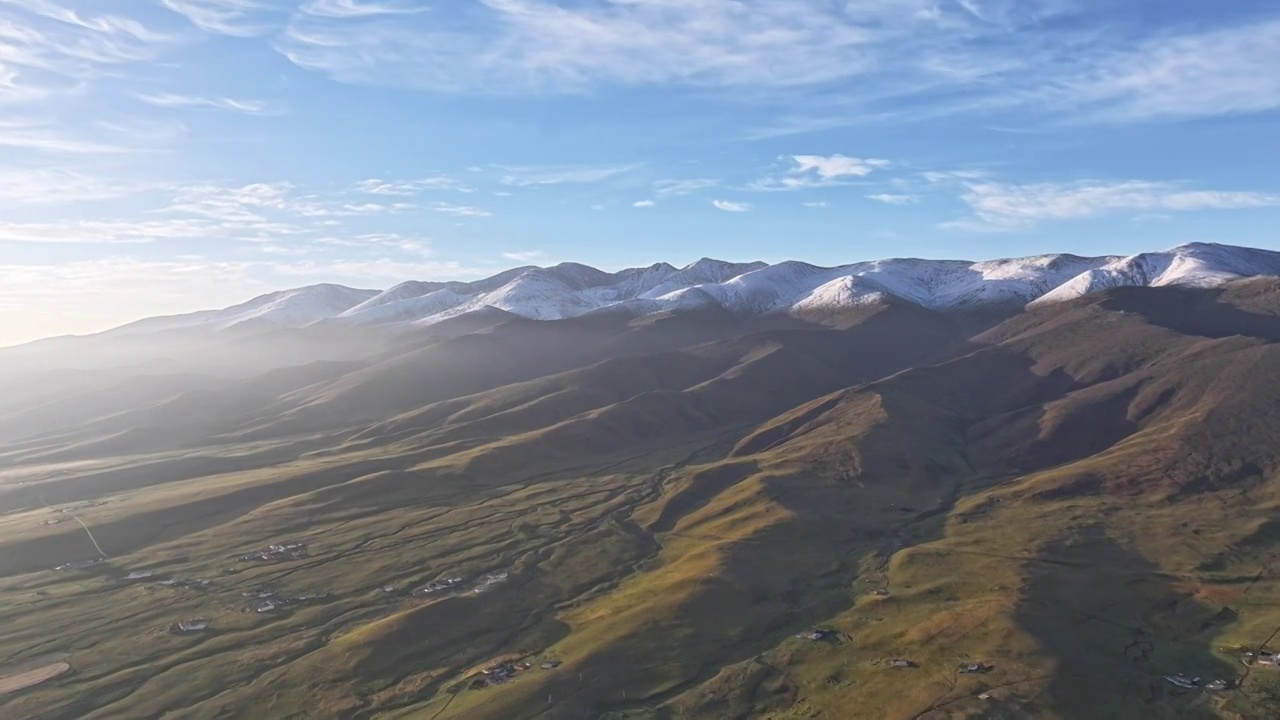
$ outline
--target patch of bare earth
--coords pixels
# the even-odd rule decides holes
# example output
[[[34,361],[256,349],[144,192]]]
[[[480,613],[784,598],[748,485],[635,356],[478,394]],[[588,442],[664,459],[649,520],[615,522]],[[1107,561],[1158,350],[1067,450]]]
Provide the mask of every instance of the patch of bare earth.
[[[45,682],[60,676],[69,671],[71,667],[67,662],[58,662],[40,667],[0,677],[0,695],[13,693]]]

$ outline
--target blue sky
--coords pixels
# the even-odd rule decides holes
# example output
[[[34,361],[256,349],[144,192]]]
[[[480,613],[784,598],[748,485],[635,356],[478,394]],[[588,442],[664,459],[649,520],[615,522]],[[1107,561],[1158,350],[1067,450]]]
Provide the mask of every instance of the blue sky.
[[[1280,209],[1280,6],[1267,0],[650,0],[0,0],[0,345],[55,334],[97,330],[142,316],[225,305],[271,289],[328,281],[379,288],[407,279],[473,279],[516,264],[579,261],[607,269],[711,257],[836,264],[887,256],[983,258],[1051,252],[1132,253],[1197,240],[1278,248]]]

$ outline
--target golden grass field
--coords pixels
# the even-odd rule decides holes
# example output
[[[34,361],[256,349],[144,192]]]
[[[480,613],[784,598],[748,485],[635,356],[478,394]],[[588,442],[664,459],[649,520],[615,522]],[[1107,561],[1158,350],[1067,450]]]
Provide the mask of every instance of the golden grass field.
[[[766,330],[708,344],[608,359],[445,398],[433,385],[384,397],[381,417],[363,404],[384,374],[350,375],[280,393],[282,379],[260,382],[271,398],[196,419],[205,403],[162,399],[165,438],[119,435],[145,425],[145,413],[8,444],[0,454],[0,664],[61,659],[0,678],[0,717],[48,720],[139,718],[695,719],[1226,718],[1249,720],[1280,716],[1280,669],[1242,664],[1241,651],[1280,645],[1280,413],[1280,352],[1261,317],[1278,315],[1277,289],[1254,284],[1216,294],[1180,290],[1164,299],[1124,292],[1016,316],[975,336],[862,319],[846,328]],[[236,561],[256,549],[290,540],[307,544],[307,556],[268,563]],[[370,419],[328,428],[307,414],[338,399]],[[329,595],[259,613],[246,593],[265,588],[284,596]],[[485,669],[506,661],[531,665],[503,683],[475,688]],[[1231,690],[1181,689],[1164,678],[1178,674],[1241,684]],[[206,632],[174,635],[169,625],[192,617],[210,621]],[[99,555],[82,522],[108,557],[86,568],[53,569]],[[410,591],[451,577],[461,584],[424,595]],[[161,585],[169,579],[209,579],[194,589]],[[990,665],[989,673],[961,674],[966,663]],[[815,628],[830,631],[819,641],[796,636]]]

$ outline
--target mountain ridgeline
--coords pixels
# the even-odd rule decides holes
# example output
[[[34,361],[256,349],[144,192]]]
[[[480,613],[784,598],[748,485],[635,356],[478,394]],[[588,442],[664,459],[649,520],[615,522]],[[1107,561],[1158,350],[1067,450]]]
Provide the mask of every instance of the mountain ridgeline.
[[[30,718],[511,718],[643,720],[694,718],[1268,718],[1280,714],[1280,671],[1268,665],[1280,623],[1280,254],[1231,246],[1193,245],[1130,257],[1051,256],[984,262],[891,260],[838,267],[709,261],[607,273],[578,265],[516,269],[476,283],[411,282],[382,292],[324,285],[272,294],[229,309],[142,321],[92,337],[60,338],[0,352],[6,385],[0,419],[0,716]],[[51,666],[65,674],[39,683],[22,679]]]

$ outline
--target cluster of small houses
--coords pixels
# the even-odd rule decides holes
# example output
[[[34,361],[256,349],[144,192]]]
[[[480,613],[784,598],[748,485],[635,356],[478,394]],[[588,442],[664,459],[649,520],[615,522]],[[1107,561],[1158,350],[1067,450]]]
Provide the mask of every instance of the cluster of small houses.
[[[83,569],[89,568],[103,561],[102,557],[96,559],[77,561],[57,566],[55,570],[61,571]]]
[[[58,509],[51,511],[57,514],[68,514],[77,511],[106,505],[108,501],[94,501]],[[43,521],[41,524],[47,526],[60,524],[68,521],[67,518],[54,518]]]
[[[1231,689],[1237,686],[1238,681],[1234,679],[1222,679],[1214,680],[1208,683],[1203,683],[1200,677],[1190,677],[1180,673],[1173,675],[1165,676],[1165,680],[1171,684],[1184,689],[1203,689],[1215,691],[1223,691]]]
[[[451,589],[463,583],[463,578],[449,578],[441,580],[432,581],[421,587],[414,590],[411,594],[417,597],[422,597],[434,594],[446,590]]]
[[[474,677],[470,684],[470,689],[479,689],[502,684],[516,677],[524,672],[532,669],[533,665],[527,662],[506,661],[484,668],[479,676]],[[553,670],[561,665],[560,661],[550,660],[542,664],[541,668],[545,670]]]
[[[203,632],[208,628],[209,624],[207,620],[202,618],[194,618],[175,623],[170,626],[170,632],[177,634],[191,634]]]
[[[253,600],[262,601],[242,608],[241,613],[267,613],[286,607],[322,601],[329,597],[331,593],[325,592],[311,593],[289,597],[270,589],[261,589],[242,592],[242,596]]]
[[[833,641],[839,639],[839,633],[835,630],[819,628],[798,633],[795,637],[816,642]],[[985,674],[992,671],[994,666],[982,663],[966,663],[958,666],[958,673],[963,674]],[[893,658],[887,661],[887,665],[894,668],[916,668],[920,666],[915,662],[904,658]]]
[[[471,591],[476,594],[482,593],[507,580],[509,576],[507,570],[500,570],[486,575],[479,580]]]
[[[1202,689],[1212,691],[1226,691],[1239,687],[1239,679],[1217,679],[1204,683],[1200,677],[1194,677],[1179,673],[1164,678],[1167,682],[1177,687],[1185,689]],[[1245,650],[1240,653],[1240,661],[1246,665],[1275,668],[1280,667],[1280,653],[1263,650]]]
[[[183,589],[201,589],[210,587],[212,584],[212,580],[200,578],[192,579],[175,578],[173,579],[168,579],[157,582],[156,585],[163,587],[167,587]]]
[[[242,608],[241,612],[269,613],[283,607],[321,601],[330,597],[326,591],[289,597],[268,588],[242,592],[244,597],[261,602]],[[238,558],[238,562],[278,562],[306,557],[308,552],[305,543],[290,542],[271,545]],[[510,661],[496,664],[485,669],[470,683],[473,690],[501,684],[532,668],[531,663]],[[1203,683],[1201,678],[1178,673],[1164,678],[1169,683],[1180,688],[1222,691],[1233,689],[1240,683],[1234,679],[1219,679]],[[453,577],[430,582],[412,591],[414,597],[424,597],[456,588],[464,583],[463,578]],[[1264,650],[1241,652],[1241,661],[1246,664],[1267,667],[1280,667],[1280,654]],[[173,623],[168,629],[175,634],[195,634],[209,629],[209,621],[203,618],[193,618]],[[508,570],[498,570],[479,578],[468,593],[479,594],[508,579]],[[212,580],[173,578],[154,583],[162,587],[201,589],[212,585]],[[833,630],[819,628],[798,633],[796,637],[816,642],[837,640],[840,634]],[[982,663],[965,663],[958,667],[959,674],[987,674],[995,667]],[[116,579],[115,583],[133,583],[151,579],[153,571],[140,570]],[[102,558],[62,564],[56,570],[86,569],[102,562]],[[886,663],[892,668],[917,668],[919,664],[904,658],[892,658]],[[559,660],[542,663],[542,669],[554,669],[560,665]],[[389,594],[397,592],[395,585],[381,587],[382,592]],[[877,590],[875,595],[888,596],[888,590]],[[56,519],[45,524],[61,522]]]
[[[257,602],[241,609],[241,613],[268,613],[282,608],[326,600],[331,594],[327,592],[318,592],[289,597],[269,588],[243,592],[243,596]],[[258,562],[274,563],[308,557],[308,546],[301,542],[288,542],[270,545],[237,558],[241,563]],[[424,597],[458,588],[464,584],[464,578],[452,577],[432,581],[412,591],[414,597]],[[466,592],[470,594],[480,594],[507,580],[509,576],[508,570],[498,570],[482,576]],[[201,578],[173,578],[154,582],[158,586],[183,589],[204,589],[213,585],[213,581]],[[175,634],[191,634],[208,630],[209,622],[201,617],[173,623],[168,629]],[[155,576],[153,571],[139,570],[109,581],[118,584],[131,584],[150,580]],[[102,558],[62,564],[54,569],[62,571],[88,568],[103,562]],[[393,594],[399,592],[393,584],[381,588],[382,593]]]
[[[237,562],[280,562],[293,559],[300,559],[306,557],[308,553],[306,544],[299,542],[291,542],[280,544],[273,544],[261,549],[239,557]]]
[[[1247,665],[1257,665],[1267,667],[1280,667],[1280,653],[1275,653],[1263,650],[1256,651],[1244,651],[1240,659]]]
[[[448,591],[459,589],[466,582],[460,577],[451,577],[429,582],[410,591],[411,595],[415,597],[425,597],[439,594]],[[478,579],[470,588],[464,591],[468,594],[479,594],[508,579],[510,573],[506,570],[498,570],[485,575]],[[393,595],[402,591],[395,585],[388,584],[380,588],[381,592],[388,595]]]

